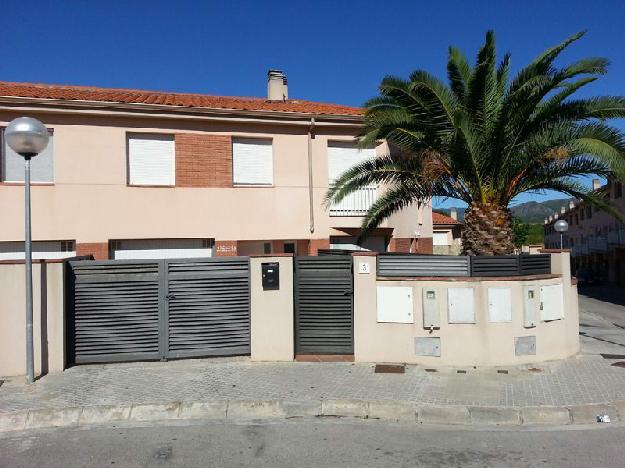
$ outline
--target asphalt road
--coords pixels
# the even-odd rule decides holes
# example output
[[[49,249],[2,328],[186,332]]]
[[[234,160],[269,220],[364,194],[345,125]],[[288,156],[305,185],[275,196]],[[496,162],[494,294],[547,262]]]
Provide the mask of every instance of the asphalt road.
[[[5,467],[175,467],[230,467],[247,466],[270,467],[449,467],[495,466],[500,467],[623,467],[625,458],[625,426],[609,425],[587,428],[568,428],[564,430],[483,430],[464,428],[391,424],[372,421],[323,420],[239,425],[214,424],[115,428],[63,429],[32,432],[0,438],[0,466]]]
[[[597,315],[606,320],[620,327],[625,327],[625,288],[617,287],[591,286],[593,287],[581,288],[578,290],[579,296],[580,312],[589,312]]]

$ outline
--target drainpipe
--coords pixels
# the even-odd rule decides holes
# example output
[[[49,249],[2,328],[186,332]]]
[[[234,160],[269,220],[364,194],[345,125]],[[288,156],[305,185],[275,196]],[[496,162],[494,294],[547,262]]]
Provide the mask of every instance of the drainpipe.
[[[314,204],[313,181],[313,175],[312,152],[312,140],[314,136],[315,119],[311,118],[310,124],[308,132],[308,156],[309,196],[309,205],[310,213],[309,211],[310,221],[310,234],[314,233],[315,228],[314,215]]]

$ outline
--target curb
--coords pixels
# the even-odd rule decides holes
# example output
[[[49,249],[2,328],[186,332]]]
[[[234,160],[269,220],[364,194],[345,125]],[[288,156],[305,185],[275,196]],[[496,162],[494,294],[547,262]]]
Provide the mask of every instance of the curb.
[[[239,421],[308,418],[351,418],[379,420],[394,422],[421,424],[492,426],[525,426],[548,425],[554,426],[596,423],[596,415],[608,414],[612,422],[625,422],[625,400],[602,404],[573,405],[565,406],[539,406],[518,408],[478,406],[437,406],[398,401],[373,401],[328,399],[324,400],[229,400],[202,402],[167,402],[118,405],[105,405],[63,408],[59,409],[38,409],[0,414],[0,433],[38,428],[84,426],[132,421],[200,420]]]

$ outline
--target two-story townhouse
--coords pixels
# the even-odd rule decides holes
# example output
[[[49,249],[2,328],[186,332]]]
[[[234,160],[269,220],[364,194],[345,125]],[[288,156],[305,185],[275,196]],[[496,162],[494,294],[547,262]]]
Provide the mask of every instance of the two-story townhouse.
[[[288,98],[286,79],[281,72],[271,71],[268,76],[268,98],[246,98],[119,89],[0,82],[0,127],[19,115],[38,118],[50,129],[50,146],[33,160],[32,217],[35,258],[59,258],[77,255],[92,255],[97,259],[192,257],[273,253],[315,255],[320,248],[363,248],[379,251],[432,252],[432,220],[430,207],[411,207],[385,221],[361,247],[354,245],[362,217],[384,187],[371,187],[355,193],[338,205],[326,207],[323,199],[330,182],[357,161],[388,151],[384,141],[375,148],[360,150],[353,143],[363,124],[362,109]],[[23,257],[23,161],[2,142],[0,194],[0,260]]]
[[[614,284],[625,285],[625,223],[618,220],[612,215],[579,201],[570,201],[568,205],[562,206],[560,212],[545,220],[545,247],[550,248],[560,248],[561,236],[554,228],[555,222],[560,219],[566,220],[569,227],[567,231],[562,234],[562,243],[564,247],[571,250],[573,272],[581,272],[585,270],[596,278],[601,279]],[[625,198],[623,194],[623,182],[608,179],[607,185],[601,186],[600,180],[593,180],[593,189],[608,199],[617,210],[625,214]]]

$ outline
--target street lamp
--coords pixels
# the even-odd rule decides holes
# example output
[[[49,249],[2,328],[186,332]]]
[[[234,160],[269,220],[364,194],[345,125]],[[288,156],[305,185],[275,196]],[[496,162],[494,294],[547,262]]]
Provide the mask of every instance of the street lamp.
[[[555,230],[560,233],[561,241],[561,250],[563,250],[563,233],[567,231],[569,226],[566,220],[561,219],[555,222],[554,227]]]
[[[25,269],[26,303],[26,357],[27,377],[29,384],[34,382],[33,320],[32,268],[31,212],[30,193],[30,181],[31,159],[41,153],[48,146],[49,135],[45,126],[38,120],[27,117],[20,117],[11,121],[5,130],[4,134],[6,142],[12,150],[23,157],[25,161],[25,176],[24,180],[25,188]]]

